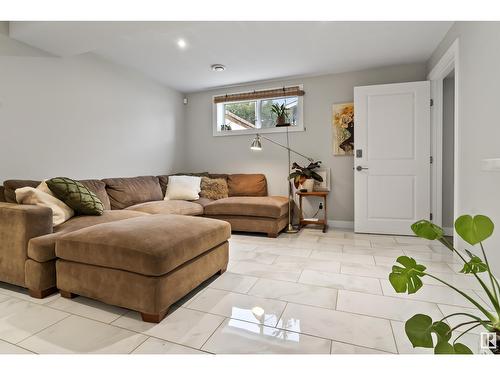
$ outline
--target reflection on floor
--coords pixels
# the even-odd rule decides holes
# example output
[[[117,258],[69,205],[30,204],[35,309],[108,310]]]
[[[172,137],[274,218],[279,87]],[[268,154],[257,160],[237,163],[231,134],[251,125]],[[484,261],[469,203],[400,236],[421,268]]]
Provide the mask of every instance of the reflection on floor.
[[[326,235],[314,229],[303,229],[300,233],[292,235],[281,234],[276,240],[260,236],[236,234],[230,240],[230,260],[228,271],[220,277],[213,278],[178,303],[160,324],[143,323],[137,313],[80,297],[70,300],[54,295],[42,300],[31,299],[23,289],[0,283],[0,353],[161,353],[165,354],[242,353],[315,353],[319,354],[360,353],[429,353],[430,349],[413,349],[404,332],[404,322],[416,313],[425,313],[436,319],[459,310],[476,313],[463,298],[432,280],[427,280],[422,290],[411,296],[395,293],[388,280],[388,274],[397,257],[404,254],[414,258],[427,266],[428,271],[467,290],[478,299],[485,298],[471,277],[457,273],[460,267],[448,250],[434,243],[411,237],[364,235],[332,228]],[[462,341],[475,351],[479,349],[479,330],[463,335]]]

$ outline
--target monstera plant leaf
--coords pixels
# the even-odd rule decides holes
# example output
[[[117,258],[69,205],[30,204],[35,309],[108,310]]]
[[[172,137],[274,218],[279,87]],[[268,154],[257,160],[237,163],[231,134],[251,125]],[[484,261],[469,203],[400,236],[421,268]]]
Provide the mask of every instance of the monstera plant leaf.
[[[469,250],[465,250],[469,257],[470,257],[470,261],[464,264],[463,268],[460,271],[460,273],[468,274],[471,273],[475,274],[476,273],[480,273],[488,271],[488,267],[486,263],[484,263],[482,259],[468,251]]]
[[[458,218],[455,222],[455,229],[462,239],[469,243],[469,244],[474,245],[485,240],[486,239],[491,236],[494,230],[494,225],[492,221],[486,216],[482,215],[477,215],[473,217],[469,215],[463,215]]]
[[[465,345],[460,343],[451,344],[448,342],[440,342],[435,346],[434,350],[434,354],[473,354],[471,350]]]
[[[415,259],[405,256],[401,256],[396,259],[403,267],[396,265],[392,266],[392,271],[389,275],[389,281],[397,293],[401,293],[408,292],[408,294],[412,294],[418,291],[423,286],[421,279],[424,274],[426,267],[417,263]]]
[[[440,227],[434,224],[427,220],[421,220],[414,223],[411,227],[412,231],[419,237],[424,238],[430,240],[437,240],[441,239],[444,235],[444,230]]]
[[[458,344],[452,345],[448,343],[452,336],[450,326],[442,321],[432,322],[432,317],[422,314],[416,314],[405,323],[405,331],[413,347],[419,347],[430,348],[434,347],[432,334],[435,334],[437,339],[437,343],[435,347],[435,354],[453,354],[457,353],[464,354],[469,350],[464,344]]]

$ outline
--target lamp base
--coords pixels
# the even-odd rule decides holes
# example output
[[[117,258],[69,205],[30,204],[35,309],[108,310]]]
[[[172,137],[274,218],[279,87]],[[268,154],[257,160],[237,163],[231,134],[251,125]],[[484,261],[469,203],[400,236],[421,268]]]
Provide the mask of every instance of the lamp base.
[[[286,230],[285,229],[285,233],[291,233],[289,234],[298,233],[299,231],[299,229],[295,228],[294,227],[292,224],[288,224],[288,226]]]

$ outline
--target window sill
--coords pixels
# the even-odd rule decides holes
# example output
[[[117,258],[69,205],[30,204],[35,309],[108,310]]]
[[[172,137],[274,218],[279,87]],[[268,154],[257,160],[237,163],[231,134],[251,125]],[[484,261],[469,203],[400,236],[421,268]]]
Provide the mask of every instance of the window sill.
[[[286,133],[286,127],[277,127],[273,128],[249,129],[248,130],[226,131],[217,131],[213,132],[213,136],[217,137],[232,136],[246,135],[263,134],[282,133]],[[303,126],[289,126],[288,129],[289,133],[296,132],[303,132],[307,129]]]

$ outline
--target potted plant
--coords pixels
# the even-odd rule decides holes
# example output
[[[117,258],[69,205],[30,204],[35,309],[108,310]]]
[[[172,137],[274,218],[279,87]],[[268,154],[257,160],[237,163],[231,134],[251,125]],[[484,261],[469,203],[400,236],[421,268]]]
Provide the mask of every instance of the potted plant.
[[[285,105],[284,103],[280,105],[278,104],[273,104],[271,107],[271,112],[273,113],[277,116],[276,123],[277,126],[282,126],[286,124],[288,117],[288,110]]]
[[[429,278],[436,280],[458,293],[474,307],[479,310],[482,316],[477,316],[468,312],[460,312],[448,315],[437,321],[433,321],[431,317],[423,314],[418,314],[409,319],[405,325],[405,332],[414,347],[434,348],[434,354],[472,354],[471,349],[458,341],[464,334],[477,327],[483,327],[485,332],[491,333],[496,343],[500,345],[500,305],[499,301],[500,289],[499,282],[492,274],[484,248],[482,243],[494,232],[494,224],[488,217],[481,215],[474,216],[462,215],[455,222],[455,230],[462,239],[472,246],[478,245],[482,256],[478,256],[466,249],[464,254],[456,249],[444,236],[444,232],[442,228],[426,220],[418,221],[411,226],[413,232],[419,237],[431,240],[437,240],[463,261],[463,267],[460,272],[464,274],[470,274],[481,286],[487,296],[492,308],[485,304],[476,297],[468,294],[458,288],[427,271],[425,265],[419,264],[412,257],[404,256],[397,258],[397,264],[392,267],[392,271],[389,276],[389,280],[396,292],[412,294],[417,292],[423,285],[422,279]],[[449,326],[445,321],[452,316],[460,316],[464,318],[463,322],[453,327]],[[452,333],[458,328],[466,329],[452,340]],[[498,354],[498,349],[492,351],[493,353]],[[484,278],[478,275],[484,273]]]
[[[323,178],[317,173],[313,170],[320,167],[321,161],[316,162],[311,162],[308,166],[303,167],[294,162],[292,166],[293,172],[289,175],[289,179],[294,179],[294,186],[298,189],[305,189],[309,192],[313,191],[314,181],[323,182]]]

